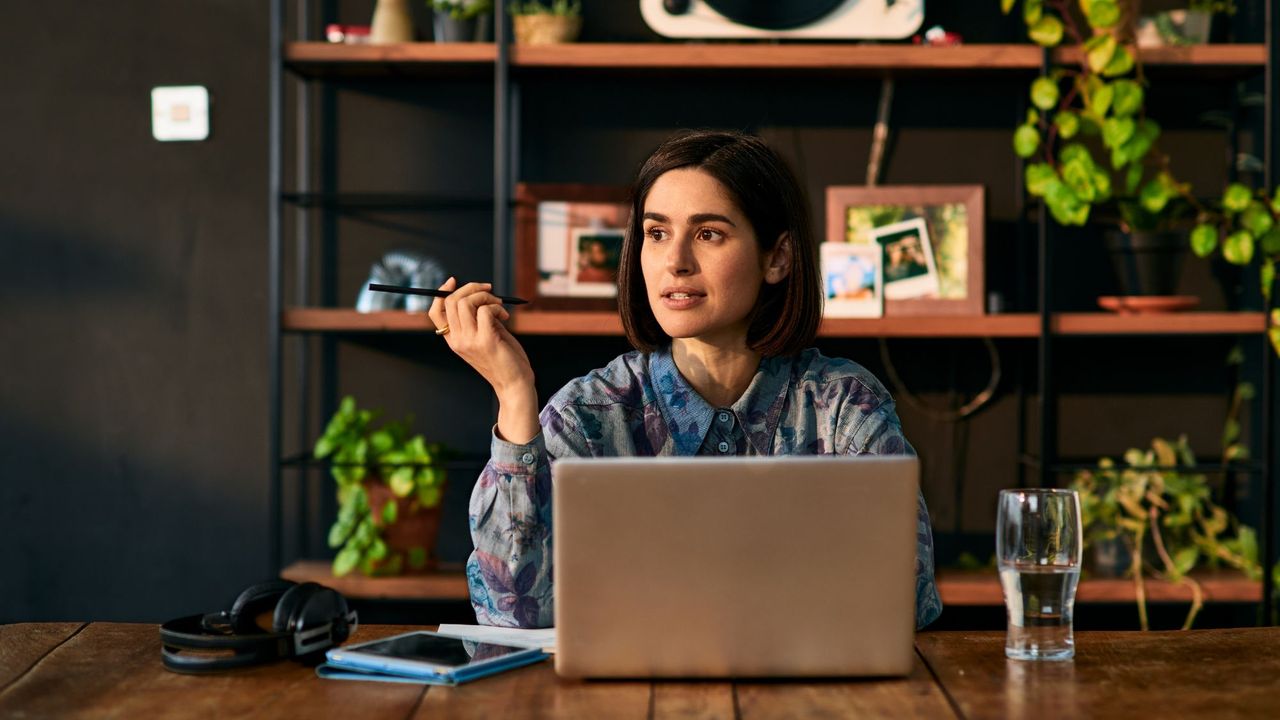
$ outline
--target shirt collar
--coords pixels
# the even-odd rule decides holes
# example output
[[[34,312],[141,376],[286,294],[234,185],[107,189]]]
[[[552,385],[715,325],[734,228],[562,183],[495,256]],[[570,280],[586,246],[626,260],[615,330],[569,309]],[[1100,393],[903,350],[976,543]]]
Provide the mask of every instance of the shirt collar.
[[[702,446],[716,410],[690,386],[675,364],[670,344],[650,354],[651,381],[677,455],[695,455]],[[763,358],[757,371],[747,389],[731,408],[755,453],[759,455],[771,454],[773,442],[785,402],[792,362],[788,356]]]

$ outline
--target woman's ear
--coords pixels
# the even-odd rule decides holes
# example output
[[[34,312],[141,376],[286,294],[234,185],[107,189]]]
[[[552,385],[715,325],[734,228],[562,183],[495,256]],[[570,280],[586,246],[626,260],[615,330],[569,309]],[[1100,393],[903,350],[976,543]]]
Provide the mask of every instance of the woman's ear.
[[[779,238],[772,250],[767,253],[764,259],[764,279],[766,283],[777,284],[786,278],[790,273],[793,254],[792,240],[789,233],[784,232]]]

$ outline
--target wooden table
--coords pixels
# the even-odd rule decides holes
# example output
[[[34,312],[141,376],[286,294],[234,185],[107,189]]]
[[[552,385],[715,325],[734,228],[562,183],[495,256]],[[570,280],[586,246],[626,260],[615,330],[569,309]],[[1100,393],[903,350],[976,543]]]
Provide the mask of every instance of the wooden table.
[[[1086,632],[1077,634],[1077,659],[1067,663],[1021,663],[1003,658],[1003,633],[925,632],[917,635],[917,664],[911,676],[895,680],[724,682],[576,682],[557,679],[549,661],[453,688],[319,680],[310,668],[290,662],[207,676],[177,675],[161,667],[157,626],[108,622],[0,625],[0,718],[298,717],[303,718],[789,718],[820,717],[1041,718],[1073,717],[1258,718],[1280,716],[1280,628],[1191,631],[1186,633]],[[367,640],[415,628],[395,626],[364,626],[356,639]]]

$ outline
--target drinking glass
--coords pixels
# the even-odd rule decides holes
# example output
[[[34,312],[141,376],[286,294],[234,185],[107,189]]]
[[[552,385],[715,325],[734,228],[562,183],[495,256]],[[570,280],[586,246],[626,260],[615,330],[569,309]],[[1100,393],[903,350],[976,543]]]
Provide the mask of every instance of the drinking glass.
[[[1082,553],[1082,534],[1079,498],[1075,491],[1051,489],[1010,489],[1000,491],[996,532],[997,559],[1008,619],[1005,653],[1007,657],[1022,660],[1068,660],[1074,656],[1072,617]]]

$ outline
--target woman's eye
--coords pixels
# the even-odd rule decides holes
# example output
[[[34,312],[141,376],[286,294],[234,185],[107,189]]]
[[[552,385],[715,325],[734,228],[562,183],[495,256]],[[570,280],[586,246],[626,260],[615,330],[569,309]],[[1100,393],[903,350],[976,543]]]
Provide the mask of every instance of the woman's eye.
[[[704,228],[698,231],[697,236],[700,240],[707,241],[712,241],[717,239],[723,234],[718,231],[708,228]]]
[[[647,236],[654,240],[661,240],[664,235],[664,231],[660,228],[651,228],[645,232]]]

